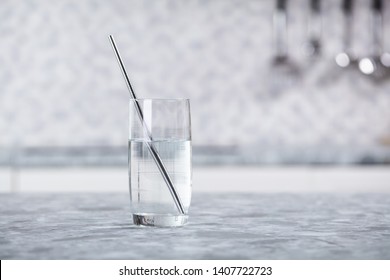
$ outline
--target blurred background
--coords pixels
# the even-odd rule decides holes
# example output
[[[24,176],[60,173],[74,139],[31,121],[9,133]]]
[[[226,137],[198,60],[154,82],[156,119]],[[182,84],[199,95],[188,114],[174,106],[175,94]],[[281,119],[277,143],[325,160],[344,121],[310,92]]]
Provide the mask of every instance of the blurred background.
[[[56,191],[127,190],[128,92],[107,37],[109,33],[114,35],[137,94],[144,98],[190,98],[192,114],[194,189],[208,190],[210,185],[216,189],[237,190],[243,184],[257,190],[261,185],[267,190],[325,190],[342,186],[361,189],[389,190],[390,134],[390,53],[390,1],[344,0],[315,1],[311,0],[276,1],[272,0],[154,0],[148,1],[126,0],[67,0],[61,1],[39,0],[2,0],[0,8],[0,191]]]

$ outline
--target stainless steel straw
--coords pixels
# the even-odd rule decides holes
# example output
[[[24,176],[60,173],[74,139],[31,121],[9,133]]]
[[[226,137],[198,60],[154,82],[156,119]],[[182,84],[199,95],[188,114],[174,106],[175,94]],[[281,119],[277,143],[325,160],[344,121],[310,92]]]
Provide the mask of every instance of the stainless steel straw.
[[[151,134],[144,119],[142,109],[138,102],[137,98],[131,84],[124,65],[112,35],[109,35],[109,39],[113,48],[121,70],[124,77],[132,99],[134,100],[134,104],[138,115],[141,121],[144,131],[148,138],[145,143],[157,166],[163,178],[166,183],[174,201],[177,208],[181,214],[185,214],[185,212],[182,203],[175,187],[174,186],[170,177],[159,154],[152,141],[153,139]]]

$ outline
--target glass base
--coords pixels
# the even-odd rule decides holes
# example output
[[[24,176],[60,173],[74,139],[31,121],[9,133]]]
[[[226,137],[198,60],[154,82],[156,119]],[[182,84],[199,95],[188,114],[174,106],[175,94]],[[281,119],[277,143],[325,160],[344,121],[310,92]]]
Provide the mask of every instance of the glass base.
[[[138,214],[133,214],[133,221],[135,225],[144,226],[166,227],[178,227],[183,226],[188,223],[188,215],[178,215],[156,214],[146,214],[140,213]]]

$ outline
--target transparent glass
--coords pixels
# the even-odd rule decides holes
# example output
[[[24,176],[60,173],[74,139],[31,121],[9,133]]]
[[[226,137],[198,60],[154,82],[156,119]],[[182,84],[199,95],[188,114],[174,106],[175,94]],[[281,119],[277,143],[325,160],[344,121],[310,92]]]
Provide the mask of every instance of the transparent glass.
[[[190,103],[188,99],[129,99],[129,139],[128,148],[129,180],[131,207],[134,223],[138,225],[153,226],[182,226],[188,222],[188,212],[191,199],[192,177],[192,156],[191,133]],[[165,170],[182,205],[181,211],[164,175],[161,168]],[[157,161],[156,156],[161,160],[162,167]]]

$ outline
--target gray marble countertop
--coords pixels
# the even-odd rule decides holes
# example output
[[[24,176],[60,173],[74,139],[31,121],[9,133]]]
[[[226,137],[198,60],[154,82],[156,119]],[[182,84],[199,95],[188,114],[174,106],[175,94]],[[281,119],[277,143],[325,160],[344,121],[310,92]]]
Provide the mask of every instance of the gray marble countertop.
[[[43,194],[0,194],[0,259],[390,259],[390,194],[261,194],[250,193],[246,194],[194,193],[190,215],[190,224],[181,228],[142,228],[132,225],[129,209],[128,193],[119,193]]]

